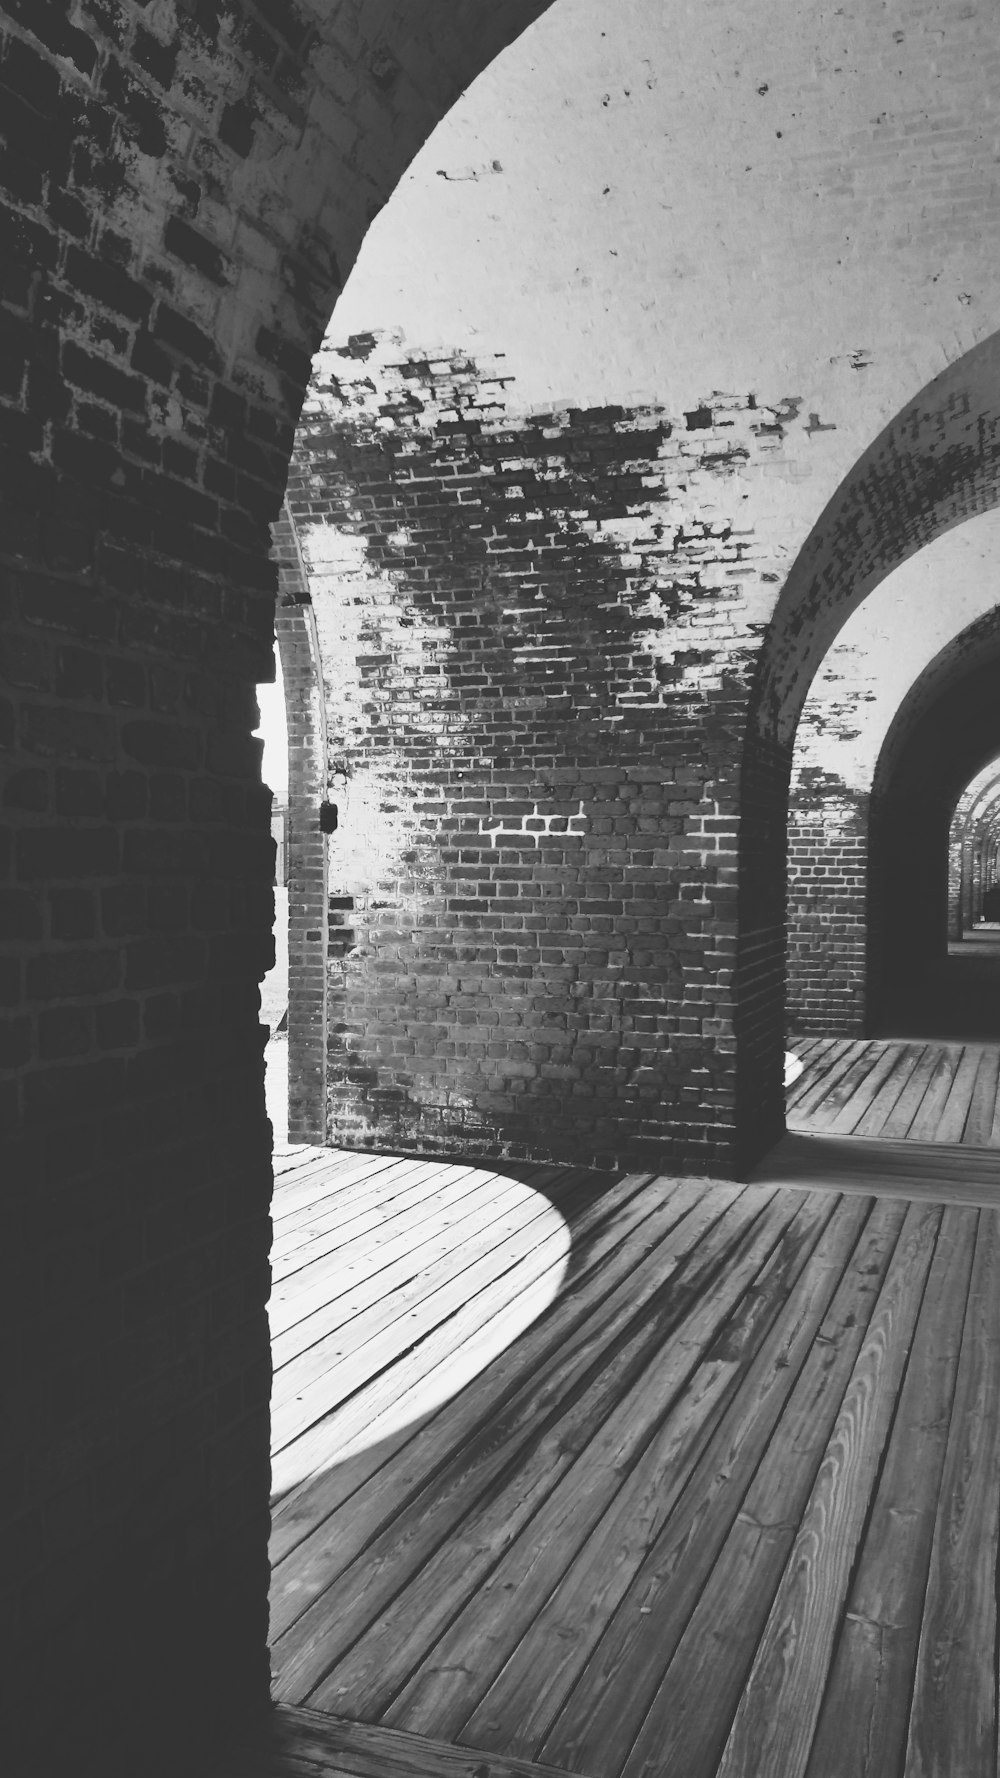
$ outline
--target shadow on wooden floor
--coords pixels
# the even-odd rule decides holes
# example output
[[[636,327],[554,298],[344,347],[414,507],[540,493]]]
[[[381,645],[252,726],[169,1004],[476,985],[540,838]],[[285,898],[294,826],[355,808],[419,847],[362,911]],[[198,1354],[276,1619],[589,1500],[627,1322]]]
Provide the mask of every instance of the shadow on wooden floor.
[[[994,1773],[1000,1430],[1000,1221],[985,1199],[946,1193],[941,1149],[922,1188],[920,1145],[880,1143],[884,1174],[865,1185],[867,1143],[834,1136],[855,1155],[854,1175],[743,1185],[639,1175],[617,1178],[544,1171],[541,1196],[569,1228],[573,1254],[551,1299],[450,1396],[345,1461],[337,1441],[344,1410],[372,1389],[393,1392],[428,1341],[452,1342],[479,1285],[502,1316],[532,1251],[530,1199],[519,1232],[502,1228],[501,1176],[415,1180],[402,1163],[313,1151],[288,1156],[274,1206],[288,1277],[327,1300],[286,1326],[276,1375],[283,1401],[295,1402],[305,1363],[314,1393],[297,1439],[309,1439],[317,1467],[277,1502],[271,1659],[282,1712],[240,1752],[232,1772],[248,1778],[506,1778],[556,1770],[596,1778],[862,1778],[894,1772]],[[344,1264],[346,1214],[371,1218]],[[968,1146],[963,1157],[973,1174],[998,1162]],[[355,1313],[339,1320],[333,1304],[354,1294]],[[433,1234],[432,1199],[447,1225]]]

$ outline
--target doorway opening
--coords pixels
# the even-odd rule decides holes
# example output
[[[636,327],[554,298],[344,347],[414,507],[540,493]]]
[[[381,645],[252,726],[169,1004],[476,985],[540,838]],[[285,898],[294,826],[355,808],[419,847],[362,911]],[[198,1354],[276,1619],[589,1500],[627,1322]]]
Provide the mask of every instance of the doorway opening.
[[[964,788],[997,752],[996,691],[998,588],[990,539],[997,520],[990,458],[959,451],[920,452],[920,438],[948,405],[952,381],[966,385],[970,407],[990,401],[982,371],[994,348],[984,344],[925,389],[875,440],[830,501],[787,579],[762,655],[745,758],[741,845],[742,951],[748,960],[772,951],[788,957],[779,979],[787,989],[786,1048],[807,1064],[787,1095],[788,1121],[823,1102],[830,1127],[848,1133],[867,1112],[860,1086],[900,1096],[913,1056],[900,1057],[897,1046],[932,1041],[949,1053],[924,1062],[936,1081],[938,1110],[950,1102],[955,1117],[923,1137],[940,1142],[960,1116],[952,1091],[960,1066],[964,1083],[978,1078],[980,1055],[964,1056],[963,1039],[988,1044],[999,1034],[991,1014],[970,1023],[958,1010],[927,998],[928,975],[948,965],[949,822]],[[766,1056],[747,1040],[739,1057],[742,1098],[767,1106]],[[788,835],[790,875],[782,873],[782,919],[765,880]],[[966,1103],[963,1127],[983,1131]],[[778,815],[777,797],[787,786],[791,795]],[[766,980],[758,961],[753,978]]]

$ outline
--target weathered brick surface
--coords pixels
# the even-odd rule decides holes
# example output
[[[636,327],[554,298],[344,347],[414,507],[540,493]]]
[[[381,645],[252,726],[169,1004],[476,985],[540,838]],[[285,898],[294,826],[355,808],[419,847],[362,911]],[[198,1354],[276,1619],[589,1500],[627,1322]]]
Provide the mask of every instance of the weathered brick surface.
[[[948,930],[950,938],[959,939],[983,916],[983,895],[997,882],[1000,828],[1000,767],[993,760],[970,783],[958,801],[950,826],[948,874]]]
[[[903,696],[909,716],[895,734],[902,736],[948,681],[995,654],[998,624],[993,577],[995,513],[953,530],[899,567],[842,631],[811,686],[796,732],[789,802],[788,916],[788,1020],[790,1037],[813,1032],[856,1037],[866,1030],[868,854],[869,797],[880,750]],[[949,929],[957,932],[961,845],[956,852]]]
[[[86,1735],[148,1718],[125,1770],[191,1769],[181,1740],[197,1713],[261,1706],[265,1695],[268,1173],[256,983],[269,958],[272,848],[252,733],[255,683],[269,674],[276,571],[267,554],[311,357],[367,225],[438,118],[542,0],[173,0],[2,0],[0,7],[0,736],[7,751],[0,877],[11,937],[0,959],[5,1160],[16,1249],[6,1294],[11,1313],[5,1677],[38,1770],[38,1729],[84,1765]],[[797,700],[842,613],[903,553],[996,497],[997,353],[986,340],[878,439],[815,532],[785,591],[744,727],[755,654],[806,513],[813,415],[783,453],[790,397],[749,395],[757,368],[707,385],[688,411],[562,412],[528,422],[500,408],[431,422],[440,366],[417,370],[387,416],[367,407],[347,465],[359,507],[336,522],[370,551],[385,585],[343,682],[330,675],[326,797],[356,814],[374,863],[357,894],[332,876],[307,824],[301,870],[321,916],[302,940],[330,948],[328,1088],[361,1142],[391,1130],[432,1149],[450,1141],[589,1156],[730,1165],[738,1127],[759,1146],[780,1128],[784,805]],[[987,180],[961,205],[949,170],[926,201],[943,253],[995,203]],[[986,310],[931,320],[915,361],[949,359],[989,325]],[[841,149],[818,168],[797,154],[789,176],[841,206]],[[743,313],[759,247],[753,227],[736,293]],[[932,46],[951,75],[971,36]],[[844,236],[854,194],[819,229]],[[962,130],[947,151],[963,176],[970,159]],[[866,166],[884,151],[873,123],[863,135]],[[396,552],[400,511],[421,549]],[[775,484],[801,494],[790,526]],[[742,788],[740,910],[733,871]],[[367,777],[334,754],[341,733]]]
[[[515,414],[507,407],[501,366],[400,357],[392,342],[358,338],[345,353],[323,354],[300,428],[286,497],[307,575],[325,677],[328,733],[326,793],[342,810],[328,849],[329,1134],[339,1142],[621,1163],[644,1158],[712,1168],[734,1164],[737,736],[755,651],[749,616],[762,578],[761,551],[739,508],[733,480],[747,462],[765,463],[776,444],[774,416],[750,397],[721,399],[674,418],[656,409]]]
[[[270,959],[272,845],[260,779],[253,685],[270,673],[276,572],[267,555],[310,356],[369,220],[438,116],[490,56],[542,8],[526,0],[481,7],[285,0],[147,6],[142,0],[2,0],[0,11],[0,736],[6,748],[0,878],[8,921],[1,963],[4,1173],[18,1257],[7,1256],[17,1379],[7,1414],[6,1690],[33,1750],[11,1769],[38,1771],[64,1733],[79,1764],[87,1741],[150,1719],[127,1770],[190,1769],[182,1743],[195,1720],[266,1700],[268,1154],[256,983]]]
[[[875,1029],[886,1028],[911,989],[915,965],[944,954],[950,927],[950,830],[961,794],[997,755],[1000,738],[996,699],[996,636],[992,636],[967,656],[960,646],[944,652],[905,698],[882,749],[872,788],[869,829],[869,976],[870,1018]],[[990,869],[988,840],[978,867]]]
[[[814,527],[785,580],[760,651],[748,715],[743,771],[748,780],[760,774],[759,760],[771,757],[776,746],[788,751],[788,777],[774,788],[777,801],[744,805],[741,829],[741,947],[783,949],[789,886],[786,860],[776,871],[766,834],[786,824],[792,741],[809,687],[828,647],[851,610],[910,552],[933,540],[949,526],[997,505],[1000,470],[1000,347],[995,336],[951,365],[891,422],[860,459]],[[908,943],[923,943],[934,919],[934,897],[918,896],[921,912],[916,926],[891,927],[891,908],[906,897],[905,875],[889,865],[894,816],[876,846],[869,840],[866,1022],[878,1021],[886,934],[901,953]],[[832,832],[845,836],[838,862],[845,879],[844,907],[851,933],[838,964],[839,981],[853,974],[852,1009],[844,1018],[853,1026],[861,989],[855,972],[863,899],[857,873],[862,866],[853,816]],[[948,650],[903,706],[881,756],[879,770],[888,782],[897,748],[905,748],[926,701],[932,700],[948,675]],[[760,1016],[771,1031],[785,1020],[783,984],[773,971],[768,1001]],[[951,728],[938,731],[937,751],[953,765],[963,724],[957,712]],[[920,828],[917,800],[913,805],[913,831],[904,846],[908,863],[914,869],[913,845],[920,851],[920,876],[932,868],[914,836]],[[773,1074],[760,1073],[749,1057],[750,1076],[773,1107],[779,1092]],[[967,762],[948,791],[955,798],[981,760],[957,749]],[[947,840],[928,822],[941,853],[939,875],[944,879]],[[956,646],[962,654],[973,634],[982,639],[983,624],[973,624]],[[793,889],[805,919],[811,918],[808,895]],[[876,819],[875,789],[868,817],[871,836]],[[883,880],[892,871],[894,888],[886,897]],[[978,415],[973,445],[968,414]],[[800,1020],[806,988],[794,1004]],[[794,970],[802,968],[799,945]]]
[[[787,1018],[790,1037],[817,1034],[855,1037],[864,1034],[866,1017],[868,797],[861,794],[846,795],[842,783],[826,787],[813,779],[806,785],[793,787],[788,828],[788,987]]]
[[[327,973],[328,904],[327,849],[319,818],[327,789],[327,719],[316,624],[294,527],[286,507],[274,527],[274,552],[280,574],[276,629],[286,701],[289,762],[288,840],[289,938],[288,1068],[289,1072],[288,1131],[289,1139],[322,1143],[327,1139],[326,1064],[328,1022]]]

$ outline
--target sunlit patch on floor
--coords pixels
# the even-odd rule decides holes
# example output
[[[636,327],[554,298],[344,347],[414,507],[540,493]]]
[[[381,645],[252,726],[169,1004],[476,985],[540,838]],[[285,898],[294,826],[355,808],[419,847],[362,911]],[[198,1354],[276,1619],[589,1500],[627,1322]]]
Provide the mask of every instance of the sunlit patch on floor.
[[[375,1446],[396,1449],[408,1434],[466,1386],[528,1328],[557,1296],[569,1259],[570,1237],[565,1221],[543,1193],[507,1176],[472,1167],[305,1149],[293,1158],[276,1185],[271,1321],[274,1374],[272,1397],[272,1498],[279,1499],[309,1478],[355,1460]]]

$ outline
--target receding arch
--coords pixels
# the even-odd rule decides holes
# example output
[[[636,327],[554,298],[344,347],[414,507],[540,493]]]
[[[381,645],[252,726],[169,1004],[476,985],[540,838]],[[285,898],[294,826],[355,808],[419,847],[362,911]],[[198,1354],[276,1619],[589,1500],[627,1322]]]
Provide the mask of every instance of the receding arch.
[[[963,659],[956,648],[944,652],[905,699],[883,746],[872,787],[869,860],[869,1029],[888,1034],[933,1024],[937,1006],[928,992],[929,971],[947,959],[949,888],[949,831],[956,802],[962,790],[1000,749],[1000,637],[996,633]],[[956,1015],[949,1006],[941,1015],[952,1020]]]
[[[812,680],[795,732],[789,800],[787,1034],[791,1044],[809,1035],[857,1037],[865,1032],[865,993],[868,809],[877,756],[899,705],[914,683],[955,642],[955,658],[971,653],[1000,621],[1000,507],[950,528],[895,567],[847,618]]]
[[[978,918],[982,917],[984,892],[982,843],[984,832],[993,832],[1000,809],[1000,758],[987,763],[965,788],[958,800],[951,821],[949,841],[949,896],[948,923],[949,939],[960,942]]]
[[[1000,333],[993,333],[925,386],[882,431],[841,484],[808,536],[785,582],[760,651],[749,705],[741,776],[740,909],[736,1013],[738,1122],[744,1158],[761,1153],[783,1130],[782,1087],[786,937],[784,897],[787,863],[787,812],[793,741],[799,714],[815,672],[847,616],[897,564],[967,517],[993,509],[1000,501]]]

